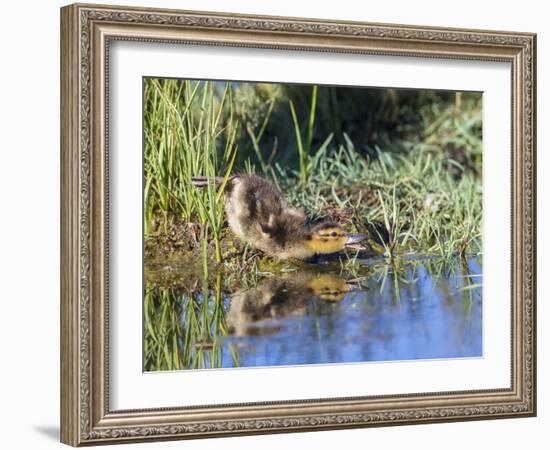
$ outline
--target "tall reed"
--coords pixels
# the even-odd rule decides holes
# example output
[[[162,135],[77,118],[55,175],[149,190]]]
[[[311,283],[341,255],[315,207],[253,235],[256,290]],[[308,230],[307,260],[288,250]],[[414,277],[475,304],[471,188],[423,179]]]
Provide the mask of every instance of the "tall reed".
[[[144,79],[144,137],[145,147],[144,170],[144,211],[145,235],[150,233],[151,220],[156,211],[163,216],[166,227],[170,213],[176,213],[188,222],[197,221],[201,226],[201,238],[214,240],[216,261],[221,262],[220,235],[223,223],[223,190],[233,167],[238,151],[237,141],[240,131],[239,121],[235,117],[230,83],[205,82],[201,81]],[[223,176],[222,184],[210,183],[203,189],[199,190],[191,184],[191,177],[205,174],[210,177]]]

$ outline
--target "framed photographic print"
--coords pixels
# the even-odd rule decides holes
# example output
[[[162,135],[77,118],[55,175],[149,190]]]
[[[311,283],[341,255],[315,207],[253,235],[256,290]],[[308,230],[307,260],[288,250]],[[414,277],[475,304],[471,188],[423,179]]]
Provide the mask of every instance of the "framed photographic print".
[[[455,29],[76,4],[61,8],[61,170],[62,174],[61,323],[61,440],[71,445],[99,444],[527,416],[536,414],[535,287],[535,140],[536,35],[528,33]]]

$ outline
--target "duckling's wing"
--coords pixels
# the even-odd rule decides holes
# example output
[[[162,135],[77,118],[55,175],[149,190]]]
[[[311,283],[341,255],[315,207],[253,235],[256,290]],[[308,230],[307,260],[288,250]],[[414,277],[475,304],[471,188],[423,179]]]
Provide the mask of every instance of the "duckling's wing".
[[[280,192],[270,183],[259,177],[254,177],[254,182],[249,185],[247,189],[247,196],[249,200],[250,215],[256,218],[263,223],[267,223],[274,220],[273,216],[277,217],[281,214],[283,209],[287,205],[286,201]]]

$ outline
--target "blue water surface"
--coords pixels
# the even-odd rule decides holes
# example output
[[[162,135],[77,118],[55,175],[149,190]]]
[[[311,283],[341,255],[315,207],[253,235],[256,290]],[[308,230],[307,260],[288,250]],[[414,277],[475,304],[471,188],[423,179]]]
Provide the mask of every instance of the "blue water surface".
[[[480,257],[464,263],[458,260],[451,266],[434,264],[431,260],[402,262],[399,271],[388,266],[382,271],[376,271],[355,289],[349,292],[339,301],[326,301],[313,295],[303,298],[303,305],[292,305],[286,315],[282,306],[283,313],[264,320],[248,308],[246,320],[251,319],[249,332],[220,337],[222,350],[221,367],[250,367],[287,365],[416,360],[421,359],[479,357],[483,355],[482,336],[482,271]],[[276,294],[270,305],[265,305],[265,298],[258,299],[263,311],[277,302]],[[229,311],[232,306],[229,299],[228,305]],[[258,296],[266,294],[260,290]]]

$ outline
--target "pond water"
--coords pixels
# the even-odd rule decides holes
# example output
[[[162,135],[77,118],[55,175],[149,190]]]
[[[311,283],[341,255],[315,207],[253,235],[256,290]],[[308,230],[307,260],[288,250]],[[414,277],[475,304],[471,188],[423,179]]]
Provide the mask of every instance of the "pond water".
[[[465,260],[442,261],[436,258],[402,259],[396,264],[365,262],[371,266],[366,276],[352,277],[329,271],[299,270],[279,276],[262,277],[251,287],[228,294],[223,292],[221,279],[217,285],[196,289],[146,288],[144,323],[144,367],[145,371],[315,364],[473,357],[482,356],[482,272],[481,257]]]

